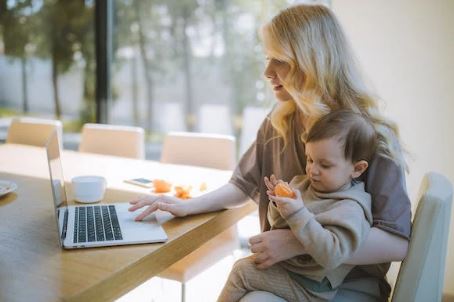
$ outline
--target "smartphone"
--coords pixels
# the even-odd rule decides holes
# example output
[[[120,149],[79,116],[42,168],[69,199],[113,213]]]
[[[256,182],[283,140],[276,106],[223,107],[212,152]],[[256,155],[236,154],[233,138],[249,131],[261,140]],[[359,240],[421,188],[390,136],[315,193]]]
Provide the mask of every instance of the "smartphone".
[[[145,178],[136,178],[134,179],[128,179],[124,181],[127,183],[137,185],[142,187],[149,188],[153,187],[153,181],[149,179]]]

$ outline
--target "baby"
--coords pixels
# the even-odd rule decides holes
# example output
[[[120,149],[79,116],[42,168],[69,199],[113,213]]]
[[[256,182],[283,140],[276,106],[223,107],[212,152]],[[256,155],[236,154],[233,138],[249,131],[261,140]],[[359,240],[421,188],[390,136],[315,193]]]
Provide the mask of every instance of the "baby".
[[[372,222],[370,195],[364,190],[364,183],[355,180],[365,172],[377,148],[377,139],[375,130],[371,123],[361,115],[348,111],[339,110],[328,114],[316,122],[307,134],[306,143],[306,174],[294,177],[288,185],[274,176],[264,179],[270,201],[268,208],[268,218],[272,229],[290,228],[305,249],[306,254],[278,263],[265,270],[257,269],[252,255],[236,262],[217,301],[239,301],[247,292],[259,290],[270,292],[289,301],[325,301],[334,298],[338,287],[353,266],[343,263],[352,256],[367,236]]]

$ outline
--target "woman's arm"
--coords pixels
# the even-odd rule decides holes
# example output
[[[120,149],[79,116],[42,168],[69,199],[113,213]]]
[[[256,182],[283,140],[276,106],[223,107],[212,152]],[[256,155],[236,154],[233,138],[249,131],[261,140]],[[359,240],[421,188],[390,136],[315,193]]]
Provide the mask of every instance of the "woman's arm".
[[[187,204],[188,211],[188,215],[196,214],[215,211],[223,209],[232,208],[237,207],[242,205],[249,200],[248,196],[234,185],[229,182],[221,187],[211,192],[205,194],[196,198],[191,199],[187,201],[183,201]]]
[[[280,230],[273,230],[265,232],[250,238],[249,242],[251,250],[255,255],[255,261],[258,268],[264,269],[269,267],[278,262],[286,260],[305,253],[304,247],[296,238],[290,229],[282,229]],[[356,265],[362,265],[384,263],[394,261],[401,261],[405,258],[408,248],[408,241],[405,239],[387,232],[373,226],[370,231],[368,236],[363,244],[355,254],[345,263]]]
[[[402,261],[406,256],[408,249],[408,240],[375,227],[372,227],[366,239],[358,251],[345,263],[355,265],[361,265],[383,263],[394,261]]]
[[[231,183],[228,183],[223,186],[213,191],[192,199],[186,200],[182,200],[173,196],[161,195],[143,196],[130,202],[132,206],[128,209],[131,211],[135,211],[141,208],[148,207],[134,219],[141,220],[157,210],[167,211],[176,216],[182,217],[184,216],[220,210],[239,206],[243,204],[248,200],[248,196]]]

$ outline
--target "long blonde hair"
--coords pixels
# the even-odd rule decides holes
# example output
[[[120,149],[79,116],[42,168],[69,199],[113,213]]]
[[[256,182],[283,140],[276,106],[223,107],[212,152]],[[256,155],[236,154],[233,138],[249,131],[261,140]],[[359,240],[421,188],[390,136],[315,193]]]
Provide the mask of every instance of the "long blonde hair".
[[[298,107],[306,120],[307,131],[317,119],[334,110],[345,109],[361,114],[369,119],[373,123],[378,135],[379,144],[378,153],[395,160],[405,168],[405,164],[398,145],[394,139],[399,137],[397,125],[380,114],[377,102],[368,91],[358,68],[349,44],[336,17],[327,7],[319,5],[298,5],[287,8],[281,12],[262,28],[262,38],[268,55],[280,61],[286,62],[291,67],[282,84],[292,97],[293,101],[279,102],[271,114],[271,123],[286,145],[289,126],[289,119]]]

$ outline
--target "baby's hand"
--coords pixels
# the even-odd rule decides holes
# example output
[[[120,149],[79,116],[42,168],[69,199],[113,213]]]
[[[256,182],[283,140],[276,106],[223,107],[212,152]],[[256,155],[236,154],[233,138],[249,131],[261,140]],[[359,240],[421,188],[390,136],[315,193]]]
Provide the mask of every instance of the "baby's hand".
[[[304,203],[302,199],[301,194],[298,190],[293,190],[297,198],[280,197],[268,194],[269,199],[273,202],[274,202],[278,210],[283,218],[285,219],[290,216],[304,207]]]
[[[264,182],[267,188],[267,192],[265,192],[269,195],[274,195],[275,186],[278,184],[278,180],[276,178],[274,174],[272,174],[269,178],[265,176],[264,178]]]

